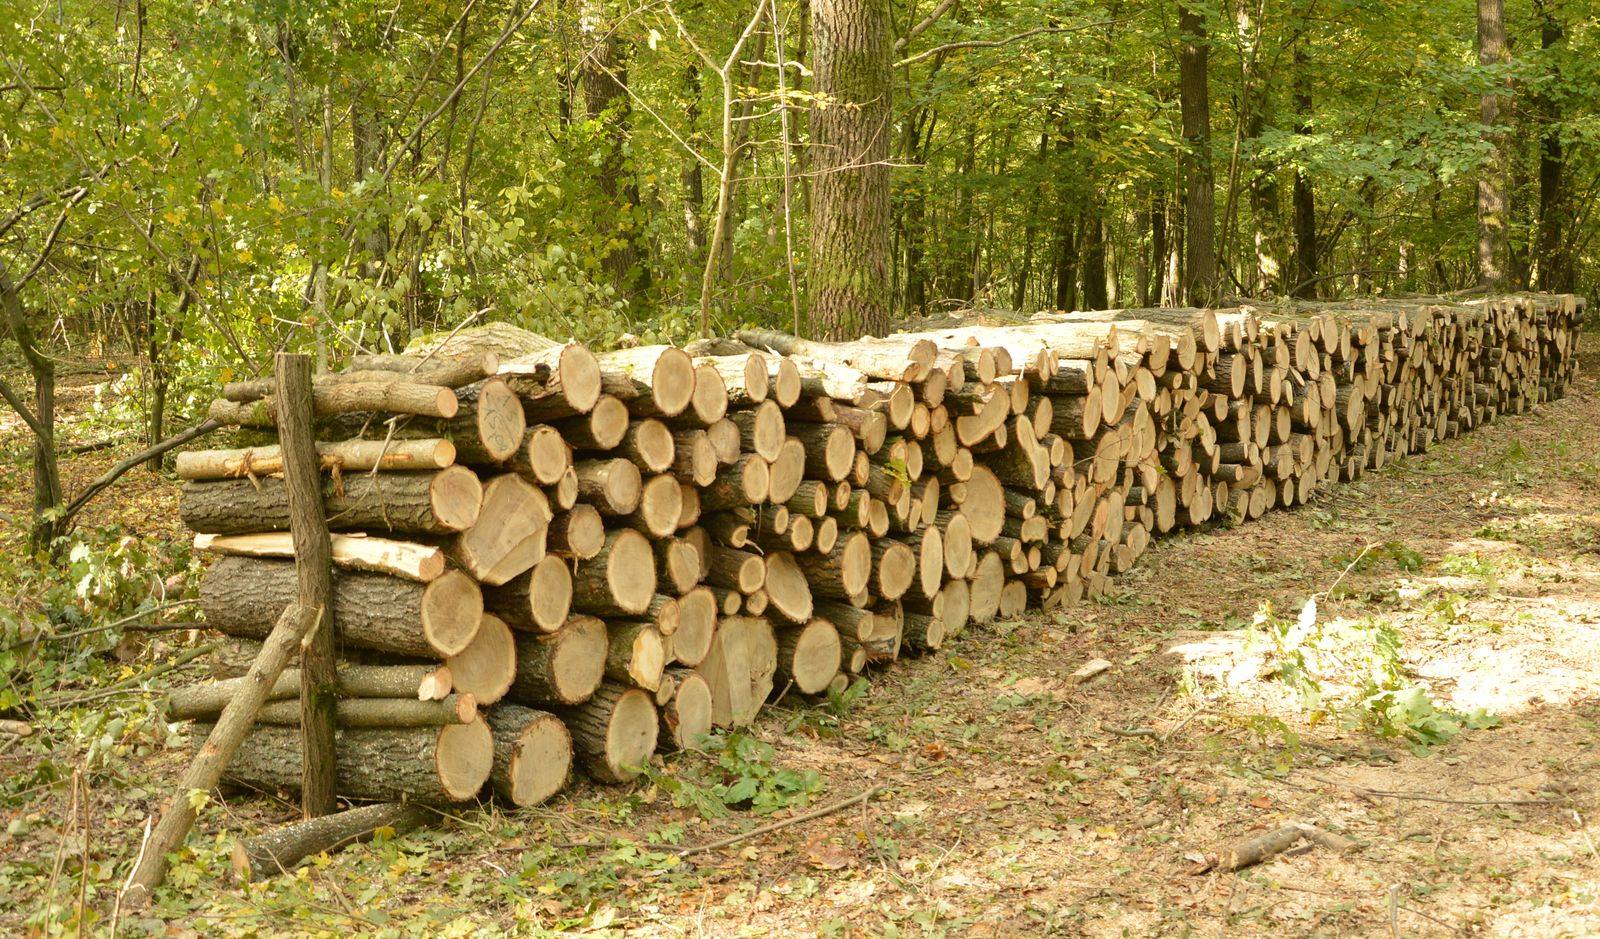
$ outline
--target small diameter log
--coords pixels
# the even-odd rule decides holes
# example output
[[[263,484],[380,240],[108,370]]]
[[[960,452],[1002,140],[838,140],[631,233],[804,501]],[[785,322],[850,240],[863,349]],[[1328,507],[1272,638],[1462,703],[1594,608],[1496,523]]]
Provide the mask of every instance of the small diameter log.
[[[777,665],[777,644],[771,624],[766,619],[744,616],[725,617],[718,628],[709,653],[698,670],[712,691],[714,725],[725,727],[746,725],[753,720],[771,693]]]
[[[808,553],[795,557],[815,595],[839,599],[856,597],[865,591],[873,570],[873,561],[871,541],[864,532],[855,531],[843,536],[829,554]]]
[[[692,667],[700,665],[708,652],[717,626],[719,612],[717,598],[710,587],[696,587],[679,598],[677,628],[672,635],[671,647],[675,660],[684,665]]]
[[[813,611],[813,600],[810,586],[805,575],[792,554],[780,550],[766,556],[763,586],[768,595],[770,608],[791,623],[804,623],[811,619]]]
[[[770,470],[767,461],[752,453],[743,455],[734,463],[721,470],[712,484],[703,490],[701,499],[702,511],[714,511],[758,504],[766,501],[770,490]]]
[[[729,418],[738,429],[742,450],[752,452],[768,461],[774,460],[786,437],[785,419],[782,409],[773,401],[766,401],[752,409],[732,412]]]
[[[581,498],[594,506],[604,514],[616,516],[628,515],[638,507],[642,489],[642,478],[638,468],[627,459],[616,458],[607,460],[582,460],[575,464]]]
[[[691,404],[695,383],[695,373],[692,359],[681,349],[666,344],[617,350],[599,356],[603,391],[624,401],[631,413],[642,416],[673,417],[683,412]]]
[[[571,608],[573,590],[571,569],[564,558],[552,555],[538,562],[529,571],[519,575],[507,583],[484,591],[484,605],[514,629],[546,633],[555,631],[565,624]]]
[[[562,716],[572,735],[574,750],[580,764],[591,777],[603,783],[624,783],[635,777],[647,764],[657,745],[659,732],[658,714],[653,697],[649,692],[617,683],[605,683],[582,705],[562,711]]]
[[[724,378],[713,364],[696,365],[694,388],[687,414],[698,424],[708,425],[722,419],[728,411],[730,395]]]
[[[902,636],[903,646],[917,652],[930,652],[939,650],[943,646],[946,636],[946,626],[942,619],[927,614],[915,613],[906,613]]]
[[[505,378],[521,400],[528,422],[539,422],[589,412],[594,408],[601,392],[601,375],[596,357],[586,346],[573,342],[562,345],[554,345],[502,362],[498,374]]]
[[[630,425],[630,418],[625,405],[619,399],[606,395],[600,397],[593,409],[586,414],[560,421],[554,425],[568,445],[577,450],[592,451],[610,451],[621,443]]]
[[[506,695],[513,683],[516,672],[516,645],[512,632],[505,622],[492,614],[484,613],[476,636],[466,649],[447,660],[455,690],[473,696],[479,704],[487,706],[497,702]]]
[[[391,832],[390,837],[395,837],[429,823],[437,817],[436,813],[422,806],[400,802],[384,802],[350,809],[289,824],[253,837],[235,840],[231,854],[231,864],[235,876],[241,883],[250,883],[290,872],[307,858],[371,839],[381,831]]]
[[[889,539],[879,539],[872,544],[874,577],[868,589],[877,598],[885,600],[898,600],[909,589],[918,571],[918,560],[914,551],[904,543]]]
[[[716,478],[719,462],[716,450],[707,431],[700,429],[674,431],[674,458],[670,469],[675,476],[698,487],[708,487]]]
[[[682,594],[693,588],[701,579],[703,568],[701,556],[695,543],[685,538],[663,538],[653,541],[652,546],[660,576],[660,587],[673,593]]]
[[[738,427],[730,420],[725,418],[705,428],[706,435],[713,448],[719,464],[728,465],[738,461],[741,451],[741,443]]]
[[[660,707],[660,729],[658,744],[663,751],[695,750],[700,748],[713,727],[712,716],[713,707],[710,686],[700,674],[688,668],[675,668],[668,671],[667,679],[675,683],[677,689],[670,701]]]
[[[967,517],[973,541],[987,545],[1000,535],[1005,519],[1004,487],[989,468],[980,464],[973,467],[971,476],[965,483],[965,493],[961,502],[961,512]]]
[[[537,425],[527,430],[520,445],[510,461],[510,467],[517,472],[529,477],[536,483],[546,486],[558,485],[572,462],[572,452],[570,446],[557,429],[549,425]]]
[[[564,722],[556,714],[509,704],[503,704],[489,710],[486,718],[494,738],[494,759],[490,780],[497,795],[519,808],[537,805],[552,797],[564,787],[570,773],[573,749],[571,736]]]
[[[446,387],[408,382],[364,382],[358,383],[312,386],[313,414],[318,417],[331,417],[345,414],[369,412],[443,418],[454,418],[459,408],[455,390]],[[276,425],[278,406],[276,394],[250,402],[236,402],[220,399],[212,402],[208,412],[210,418],[229,425],[266,428]]]
[[[602,681],[607,657],[607,636],[604,622],[593,617],[579,615],[571,618],[565,627],[552,634],[536,637],[516,635],[516,676],[508,696],[516,702],[535,705],[575,705],[589,698]]]
[[[670,536],[677,530],[683,509],[683,499],[681,487],[677,479],[670,475],[658,475],[651,478],[643,484],[637,507],[631,517],[631,523],[645,531],[649,535],[659,538]]]
[[[845,478],[852,468],[856,447],[855,438],[848,428],[835,424],[804,423],[790,422],[787,429],[790,436],[800,441],[804,447],[806,475],[816,479],[824,479],[835,482]]]
[[[470,694],[451,694],[442,700],[433,701],[399,698],[356,698],[335,700],[333,712],[339,727],[378,728],[437,727],[472,723],[479,718],[478,701]],[[256,721],[258,725],[299,727],[301,722],[301,700],[294,698],[270,701],[261,708]],[[216,714],[196,716],[201,721],[215,720]]]
[[[711,551],[708,581],[715,585],[737,590],[747,595],[761,589],[765,581],[765,563],[762,557],[751,552],[714,545]]]
[[[477,522],[486,493],[477,476],[470,469],[455,466],[434,472],[361,474],[324,479],[322,497],[330,528],[425,534],[447,534],[465,530]],[[186,526],[199,533],[236,534],[289,529],[288,504],[284,480],[275,476],[256,480],[242,479],[185,482],[180,492],[180,513]]]
[[[499,378],[490,378],[459,389],[455,393],[459,403],[459,411],[451,420],[438,422],[434,425],[455,443],[461,462],[477,464],[501,464],[512,459],[522,445],[528,424],[520,401],[505,381]]]
[[[666,472],[674,465],[676,446],[672,431],[662,422],[654,419],[645,419],[631,423],[617,449],[620,455],[629,459],[644,473],[658,474]]]
[[[451,804],[473,799],[488,779],[493,763],[493,737],[487,725],[481,718],[472,723],[447,726],[385,729],[341,728],[336,735],[337,791],[350,799],[413,801],[424,804]],[[298,729],[264,726],[251,731],[224,775],[227,780],[267,791],[292,790],[299,788],[300,744]],[[208,725],[196,724],[197,733]]]
[[[791,684],[803,694],[820,694],[826,690],[833,677],[840,670],[842,655],[839,633],[833,624],[824,619],[814,619],[801,626],[784,627],[777,632],[777,677],[780,682]]]
[[[363,698],[390,698],[416,700],[441,700],[451,691],[451,679],[446,669],[442,675],[437,667],[422,665],[346,665],[339,666],[336,676],[335,691],[342,699]],[[173,689],[164,713],[169,721],[193,720],[218,715],[227,703],[244,692],[245,683],[240,677],[221,680]],[[300,674],[297,668],[286,668],[269,688],[267,700],[299,698]]]
[[[377,470],[381,472],[426,471],[448,468],[456,462],[456,447],[448,439],[433,438],[412,440],[352,440],[328,443],[320,442],[315,446],[322,471],[338,470],[349,473]],[[281,449],[278,444],[240,449],[184,451],[177,455],[175,465],[178,477],[187,480],[211,480],[280,475],[283,470]]]
[[[695,361],[697,369],[710,368],[717,372],[722,381],[728,405],[735,407],[749,407],[759,404],[767,399],[772,384],[767,357],[758,352],[737,354],[696,356]]]
[[[660,688],[663,673],[667,663],[666,645],[660,632],[652,622],[619,620],[608,623],[608,649],[605,672],[607,678],[654,692]]]
[[[451,547],[452,558],[484,585],[501,585],[530,568],[545,556],[548,524],[553,514],[547,497],[535,485],[515,474],[509,473],[492,478],[484,487],[483,510],[477,522],[457,537]]]
[[[804,445],[797,439],[789,438],[784,441],[769,469],[769,483],[767,500],[780,505],[787,501],[797,490],[804,477],[806,462],[806,453]]]
[[[976,573],[970,580],[969,589],[970,598],[969,613],[971,621],[981,624],[991,622],[998,613],[1005,584],[1004,561],[999,553],[991,550],[983,552],[978,561]]]
[[[550,522],[547,540],[547,550],[553,554],[577,560],[587,560],[597,555],[604,546],[605,531],[600,514],[593,506],[585,503],[574,505],[569,509],[556,515]]]
[[[334,612],[343,642],[354,646],[422,658],[444,658],[464,650],[477,632],[483,609],[480,587],[460,571],[450,571],[426,585],[373,573],[338,571],[334,577]],[[210,627],[231,635],[260,638],[266,635],[278,611],[284,609],[298,593],[294,562],[225,556],[212,565],[202,577],[200,589],[201,608]]]
[[[216,785],[241,746],[262,704],[292,655],[297,651],[308,632],[320,623],[322,610],[306,610],[296,604],[284,607],[252,667],[240,682],[240,694],[225,705],[216,726],[207,726],[202,747],[184,774],[181,787],[169,798],[149,838],[150,851],[142,853],[122,895],[136,908],[147,904],[155,888],[163,882],[169,867],[169,855],[183,844],[197,816],[198,804],[190,795],[197,790],[207,792]],[[298,760],[290,767],[297,781],[302,770]]]
[[[608,533],[602,550],[592,560],[579,564],[573,579],[573,607],[583,612],[610,616],[638,615],[648,608],[656,586],[656,567],[650,541],[636,530],[618,529]]]
[[[377,572],[420,582],[432,581],[444,573],[446,565],[445,553],[437,547],[362,535],[333,534],[330,538],[333,563],[340,568]],[[292,536],[287,532],[268,532],[259,534],[231,535],[196,534],[193,544],[195,551],[252,557],[291,558],[295,556]]]

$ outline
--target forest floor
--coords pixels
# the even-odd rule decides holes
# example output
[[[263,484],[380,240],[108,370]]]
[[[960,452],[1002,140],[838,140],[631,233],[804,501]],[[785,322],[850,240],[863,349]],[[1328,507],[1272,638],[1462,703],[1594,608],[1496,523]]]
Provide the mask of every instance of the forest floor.
[[[231,835],[292,817],[288,804],[235,793],[211,802],[155,911],[123,923],[167,935],[293,931],[448,935],[563,932],[652,936],[1156,935],[1565,936],[1600,935],[1600,409],[1594,379],[1582,376],[1568,398],[1494,424],[1258,522],[1162,539],[1102,603],[970,629],[938,654],[872,674],[868,691],[823,705],[786,698],[714,756],[675,757],[633,789],[580,785],[539,809],[471,811],[439,828],[348,850],[261,886],[229,882],[225,854]],[[81,888],[100,924],[151,810],[180,774],[185,748],[177,737],[129,746],[95,777],[89,832],[71,809],[67,779],[4,790],[9,824],[0,835],[0,932],[31,922],[71,930]],[[1238,873],[1201,873],[1203,857],[1287,822],[1309,823],[1355,841],[1353,852],[1304,846]],[[172,486],[139,472],[128,489],[99,502],[93,519],[163,539],[176,533]],[[69,734],[83,716],[53,716],[54,744],[23,742],[0,756],[0,775],[34,780],[43,761],[76,767],[96,743]],[[836,802],[871,788],[870,801],[721,849],[680,856],[677,850]],[[1345,684],[1401,670],[1417,696],[1383,715],[1344,700]],[[1291,623],[1316,594],[1319,626],[1286,653],[1249,624],[1264,600]],[[1448,727],[1448,713],[1479,710],[1494,716],[1428,747],[1370,731]],[[25,472],[0,468],[0,512],[25,518]],[[115,449],[68,462],[68,489],[115,459]],[[720,810],[730,783],[744,783],[768,812]],[[1299,665],[1326,699],[1318,705],[1290,687],[1285,662]],[[1111,668],[1078,685],[1071,673],[1097,658]],[[188,640],[173,635],[149,655],[167,655]]]

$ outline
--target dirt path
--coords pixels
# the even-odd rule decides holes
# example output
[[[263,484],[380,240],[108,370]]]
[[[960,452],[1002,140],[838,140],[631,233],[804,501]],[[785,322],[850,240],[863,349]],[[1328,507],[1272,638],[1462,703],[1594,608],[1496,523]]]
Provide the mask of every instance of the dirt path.
[[[225,838],[195,840],[173,877],[194,889],[165,903],[159,914],[200,933],[271,928],[398,929],[403,935],[586,930],[644,935],[1408,935],[1574,936],[1600,934],[1599,812],[1600,690],[1600,399],[1587,378],[1574,394],[1531,415],[1506,420],[1342,488],[1302,509],[1157,544],[1108,602],[966,632],[944,655],[904,663],[872,679],[870,693],[846,708],[781,702],[750,733],[776,751],[755,773],[819,774],[813,807],[881,786],[871,803],[683,861],[670,852],[763,822],[742,811],[712,822],[681,806],[705,761],[673,762],[654,785],[622,791],[584,785],[548,806],[520,814],[472,813],[458,826],[343,852],[329,864],[246,891],[225,884]],[[1313,725],[1300,698],[1265,669],[1241,629],[1265,599],[1292,620],[1308,596],[1328,589],[1349,566],[1336,594],[1321,599],[1320,623],[1393,626],[1403,643],[1399,654],[1442,708],[1491,711],[1500,726],[1466,731],[1427,752],[1328,720]],[[1198,857],[1286,822],[1309,822],[1358,842],[1348,856],[1316,846],[1235,874],[1195,873]],[[178,752],[142,757],[96,826],[101,862],[132,856],[153,792],[175,774]],[[207,836],[288,817],[282,805],[232,797],[201,821]],[[53,851],[52,802],[32,809],[34,835],[9,838],[0,854]],[[1096,657],[1113,666],[1079,687],[1067,676]]]

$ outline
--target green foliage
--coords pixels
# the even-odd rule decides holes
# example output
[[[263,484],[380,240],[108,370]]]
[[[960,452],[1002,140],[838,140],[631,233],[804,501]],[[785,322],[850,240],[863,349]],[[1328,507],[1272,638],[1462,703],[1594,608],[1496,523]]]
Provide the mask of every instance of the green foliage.
[[[1313,726],[1329,719],[1382,736],[1404,740],[1419,752],[1448,741],[1463,730],[1498,726],[1499,719],[1479,709],[1464,713],[1439,706],[1425,685],[1413,678],[1403,663],[1401,635],[1394,626],[1376,617],[1353,621],[1330,621],[1319,618],[1316,600],[1311,598],[1293,621],[1277,615],[1269,602],[1260,607],[1247,634],[1250,647],[1266,653],[1270,674],[1296,690]]]
[[[712,735],[703,750],[707,760],[689,759],[679,761],[672,771],[650,770],[652,782],[670,795],[677,806],[693,809],[706,819],[725,817],[732,810],[748,810],[765,815],[785,809],[805,806],[823,787],[820,775],[813,770],[796,770],[773,766],[774,751],[771,745],[739,732]]]

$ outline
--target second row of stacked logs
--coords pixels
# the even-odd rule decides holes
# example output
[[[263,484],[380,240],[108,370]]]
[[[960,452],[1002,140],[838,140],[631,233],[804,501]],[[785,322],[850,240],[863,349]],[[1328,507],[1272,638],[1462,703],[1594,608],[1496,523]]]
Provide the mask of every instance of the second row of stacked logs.
[[[694,748],[712,728],[746,725],[775,694],[823,695],[865,670],[936,649],[969,625],[1103,594],[1111,576],[1131,568],[1154,536],[1221,517],[1248,519],[1492,419],[1562,395],[1575,370],[1580,299],[1528,296],[1470,303],[1422,301],[1228,310],[1151,310],[1045,316],[1012,326],[963,327],[831,345],[758,330],[681,347],[651,346],[600,353],[499,325],[461,332],[405,355],[364,355],[315,381],[313,402],[335,566],[333,624],[339,646],[337,788],[345,798],[450,804],[492,792],[518,806],[541,803],[566,785],[573,762],[601,782],[627,781],[659,750]],[[274,445],[181,453],[182,517],[212,561],[199,588],[206,624],[232,637],[215,659],[216,680],[176,692],[171,717],[212,722],[297,587],[280,457]],[[226,777],[258,789],[293,790],[300,782],[298,673],[286,670]],[[210,416],[270,433],[275,421],[270,380],[229,384]]]

